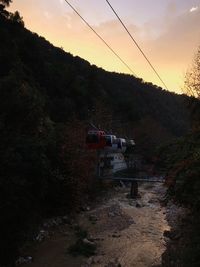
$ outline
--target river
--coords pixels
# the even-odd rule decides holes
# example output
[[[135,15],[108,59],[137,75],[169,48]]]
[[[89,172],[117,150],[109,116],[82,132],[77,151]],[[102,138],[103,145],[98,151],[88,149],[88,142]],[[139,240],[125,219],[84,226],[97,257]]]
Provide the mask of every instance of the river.
[[[161,262],[161,257],[166,248],[165,240],[163,235],[164,231],[170,229],[165,217],[166,212],[165,207],[161,206],[160,202],[163,198],[166,190],[162,183],[142,183],[139,187],[140,198],[136,200],[129,198],[129,187],[122,187],[116,186],[94,204],[87,208],[86,211],[81,212],[71,224],[65,224],[58,227],[51,232],[48,238],[36,246],[30,252],[33,257],[33,262],[28,265],[31,267],[88,267],[92,266],[97,267],[141,267],[160,266]],[[74,224],[87,231],[89,240],[96,243],[97,247],[96,255],[87,258],[82,256],[74,257],[67,252],[67,248],[75,241],[74,228]]]

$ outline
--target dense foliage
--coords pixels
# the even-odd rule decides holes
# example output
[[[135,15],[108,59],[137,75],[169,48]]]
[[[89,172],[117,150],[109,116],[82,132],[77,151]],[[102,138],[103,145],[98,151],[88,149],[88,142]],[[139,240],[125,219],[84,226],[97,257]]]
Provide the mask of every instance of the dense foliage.
[[[92,120],[96,125],[100,124],[103,128],[110,129],[123,136],[135,137],[144,154],[151,155],[156,145],[175,136],[179,136],[186,132],[188,128],[187,113],[183,105],[187,98],[170,93],[142,80],[129,75],[110,73],[91,65],[85,61],[53,46],[43,38],[25,29],[23,21],[18,12],[11,14],[1,4],[0,11],[0,139],[0,191],[1,235],[0,244],[1,248],[0,259],[3,265],[8,261],[12,262],[18,247],[35,225],[45,216],[68,211],[79,206],[84,199],[84,195],[92,188],[93,182],[95,154],[85,150],[84,143],[87,123]],[[9,4],[10,1],[0,1],[4,4]]]
[[[167,173],[166,180],[168,187],[167,201],[173,199],[177,204],[188,208],[189,212],[180,227],[179,231],[181,238],[174,243],[168,244],[168,248],[163,257],[164,262],[163,266],[169,266],[173,267],[177,266],[188,267],[188,266],[195,267],[200,266],[200,228],[199,230],[200,216],[199,212],[200,204],[200,151],[200,131],[194,131],[175,142],[171,143],[166,146],[161,148],[159,154],[159,166]],[[172,225],[172,231],[174,230]]]
[[[176,245],[176,249],[175,251],[172,245],[168,247],[168,251],[165,254],[166,262],[172,261],[174,265],[163,265],[166,266],[180,266],[187,267],[200,266],[200,230],[199,226],[200,220],[200,216],[199,212],[200,206],[200,133],[200,99],[199,101],[200,93],[200,48],[194,58],[192,67],[188,71],[186,75],[185,88],[188,94],[192,96],[188,104],[190,111],[191,124],[192,128],[191,132],[177,141],[169,144],[160,150],[159,155],[160,160],[159,165],[167,171],[167,177],[166,182],[169,186],[168,195],[169,199],[174,199],[177,203],[189,208],[190,212],[184,220],[181,230],[182,238]]]
[[[187,206],[192,207],[192,209],[197,210],[200,208],[200,199],[199,195],[200,191],[200,182],[199,177],[200,171],[200,167],[199,163],[200,159],[200,132],[198,131],[187,135],[181,138],[177,141],[166,146],[161,148],[161,150],[159,153],[160,166],[165,169],[167,174],[166,181],[169,186],[169,195],[173,197],[177,201]]]

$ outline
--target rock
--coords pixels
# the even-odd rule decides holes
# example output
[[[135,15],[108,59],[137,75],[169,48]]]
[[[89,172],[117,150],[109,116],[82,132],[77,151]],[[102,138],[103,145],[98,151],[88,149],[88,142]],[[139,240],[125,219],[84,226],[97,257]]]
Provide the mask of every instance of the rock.
[[[18,266],[23,264],[27,264],[32,262],[33,258],[31,256],[27,256],[25,257],[19,257],[16,261],[15,263],[17,267]]]
[[[87,260],[86,264],[90,266],[91,265],[93,264],[93,257],[91,257]]]
[[[120,179],[119,183],[120,181],[120,185],[122,188],[126,188],[126,184],[122,181]]]
[[[179,240],[181,237],[181,233],[179,232],[178,234],[177,232],[173,238],[173,240]]]
[[[108,216],[111,217],[120,216],[121,214],[122,213],[118,210],[115,210],[108,212]]]
[[[39,234],[35,237],[35,240],[39,242],[42,242],[45,238],[49,236],[49,232],[44,230],[40,230]]]
[[[66,215],[62,217],[62,221],[66,224],[70,224],[70,218]]]
[[[88,244],[86,245],[96,246],[95,242],[91,241],[86,238],[84,238],[83,241],[83,243]]]
[[[113,213],[117,216],[121,216],[121,214],[120,210],[117,210]]]
[[[27,264],[28,263],[32,262],[33,258],[31,256],[27,256],[26,259]]]
[[[136,201],[135,207],[136,206],[138,208],[142,208],[144,206],[140,201]]]
[[[136,207],[135,206],[135,203],[133,201],[129,201],[129,205],[132,206]]]
[[[105,267],[122,267],[120,263],[116,260],[113,262],[111,261],[107,264],[103,266]]]
[[[166,230],[165,230],[163,234],[165,237],[171,238],[172,234],[170,231]]]
[[[149,203],[148,204],[147,206],[150,208],[154,209],[158,206],[157,205]]]
[[[179,231],[178,233],[174,231],[164,231],[163,235],[165,236],[163,237],[166,237],[172,240],[177,240],[181,238],[181,234]]]
[[[96,241],[104,241],[104,238],[98,237],[94,237],[90,236],[89,240],[93,242]]]
[[[56,218],[55,219],[55,225],[57,226],[62,224],[63,222],[62,218],[58,217]]]
[[[102,260],[102,256],[96,256],[94,257],[93,258],[93,263],[96,264],[101,264]]]
[[[25,261],[24,257],[19,257],[16,261],[15,263],[17,267],[18,266],[24,263],[25,263]]]
[[[52,218],[44,222],[43,225],[44,228],[48,228],[60,225],[64,223],[65,223],[65,218],[69,223],[69,220],[67,220],[69,218],[66,216],[62,216],[64,217],[58,217]]]
[[[115,213],[114,212],[110,212],[108,213],[109,217],[115,217]]]
[[[131,224],[136,224],[136,223],[133,219],[129,219],[128,222]]]
[[[98,217],[95,215],[90,215],[88,219],[92,222],[94,222],[98,221]]]
[[[157,198],[153,198],[149,200],[148,203],[153,204],[158,203],[158,199]]]
[[[165,244],[163,245],[167,246],[170,242],[170,239],[166,237],[164,237]]]
[[[114,238],[118,238],[122,236],[118,234],[117,234],[113,234],[112,237]]]
[[[90,257],[86,262],[85,265],[82,266],[90,266],[94,264],[100,264],[101,263],[102,257],[100,256],[94,256]]]
[[[90,211],[92,209],[88,206],[82,206],[81,209],[83,211]]]

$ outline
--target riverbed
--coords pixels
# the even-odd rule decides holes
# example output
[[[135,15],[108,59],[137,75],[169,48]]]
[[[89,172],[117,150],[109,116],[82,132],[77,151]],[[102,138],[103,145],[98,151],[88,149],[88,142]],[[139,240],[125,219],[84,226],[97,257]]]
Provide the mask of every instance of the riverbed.
[[[115,186],[106,196],[102,197],[95,203],[78,214],[73,222],[60,225],[50,232],[49,236],[35,246],[30,252],[34,262],[27,264],[31,267],[88,267],[92,266],[97,267],[142,267],[159,266],[161,263],[161,257],[166,248],[165,240],[163,235],[164,231],[171,230],[166,220],[166,211],[160,202],[164,197],[166,190],[162,183],[157,183],[151,184],[147,183],[139,184],[139,190],[140,198],[132,199],[129,196],[129,186]],[[97,248],[95,255],[88,258],[81,256],[74,257],[68,253],[68,247],[75,242],[74,225],[86,230],[88,234],[88,240],[96,244]]]

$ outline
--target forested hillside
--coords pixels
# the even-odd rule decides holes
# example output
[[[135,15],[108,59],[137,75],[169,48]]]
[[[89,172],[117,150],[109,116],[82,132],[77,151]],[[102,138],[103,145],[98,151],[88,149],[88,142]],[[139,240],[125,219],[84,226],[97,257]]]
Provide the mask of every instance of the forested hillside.
[[[172,138],[181,136],[189,130],[188,114],[185,105],[187,97],[170,93],[142,80],[129,75],[107,72],[78,57],[74,57],[60,48],[56,48],[42,37],[25,29],[24,24],[18,13],[10,14],[1,5],[0,14],[0,138],[0,191],[1,235],[0,244],[1,248],[0,257],[2,263],[11,262],[17,253],[17,248],[26,239],[27,233],[34,231],[34,227],[43,218],[57,213],[68,212],[73,208],[78,208],[86,193],[88,195],[93,184],[95,153],[86,151],[84,144],[87,124],[92,120],[95,124],[122,136],[127,136],[135,139],[141,153],[146,156],[151,157],[156,147]]]
[[[188,211],[178,230],[179,232],[179,238],[173,244],[168,244],[168,248],[163,258],[164,266],[181,266],[186,267],[190,266],[193,267],[200,266],[200,227],[199,229],[200,217],[199,211],[200,205],[200,127],[200,50],[200,46],[195,55],[192,66],[187,72],[185,82],[185,88],[188,94],[192,96],[188,106],[191,115],[190,118],[192,128],[190,133],[179,139],[161,148],[159,154],[159,163],[166,172],[166,183],[169,187],[167,197],[168,200],[172,200],[178,204],[178,205],[186,207]],[[174,230],[172,226],[172,235]],[[173,265],[169,263],[173,261]]]

